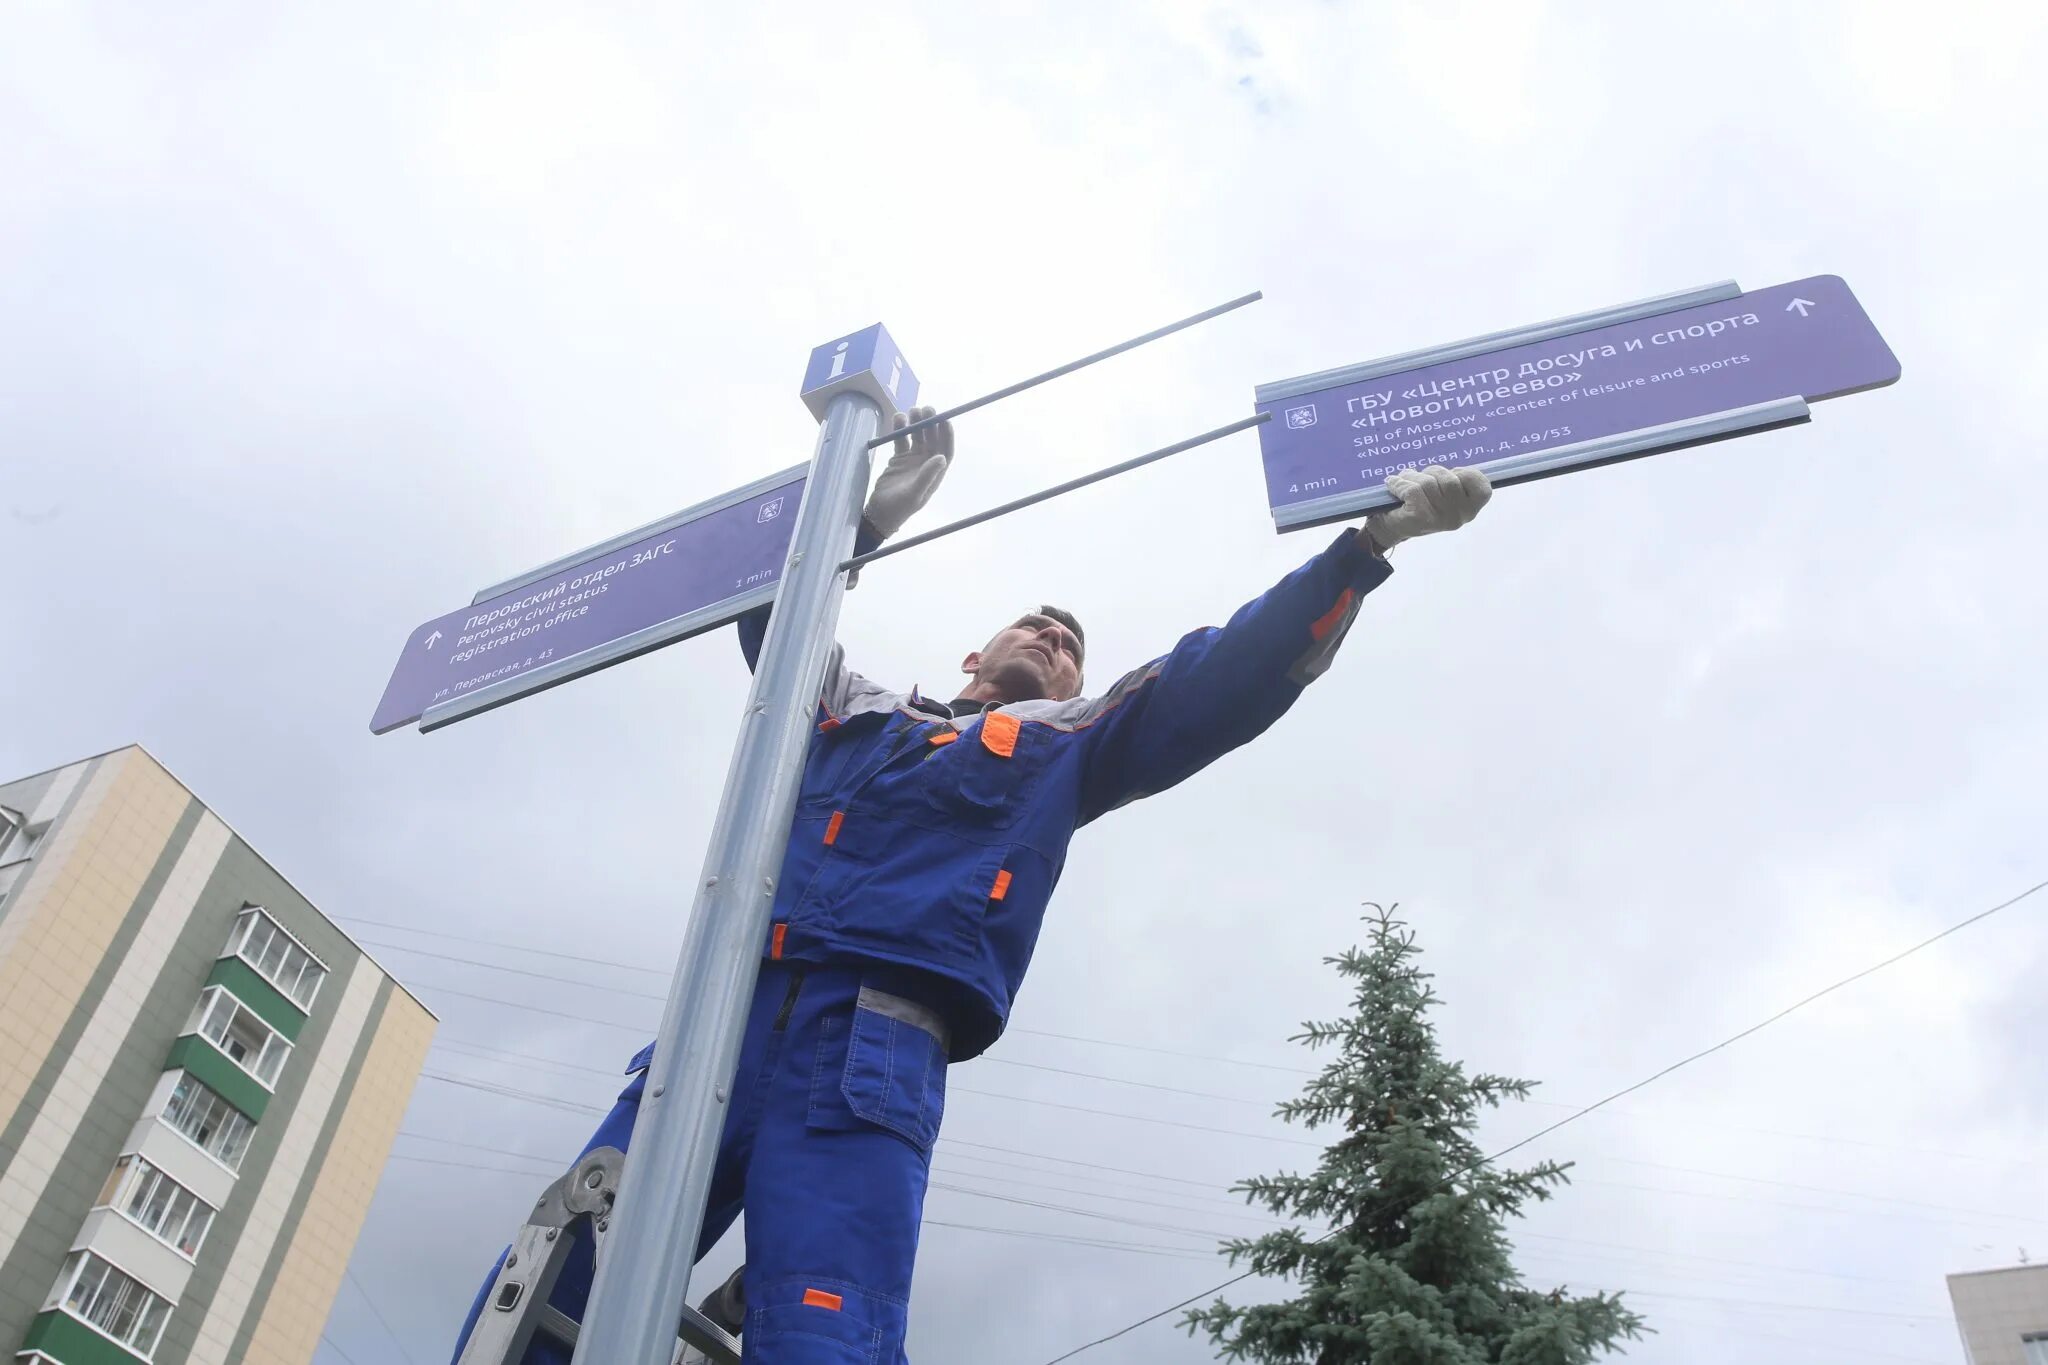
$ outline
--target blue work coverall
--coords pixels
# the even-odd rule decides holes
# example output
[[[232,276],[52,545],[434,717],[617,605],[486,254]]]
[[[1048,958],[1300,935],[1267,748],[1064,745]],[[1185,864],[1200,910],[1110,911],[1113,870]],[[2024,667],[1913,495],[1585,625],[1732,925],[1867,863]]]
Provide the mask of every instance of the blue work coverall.
[[[699,1255],[746,1212],[745,1359],[765,1365],[900,1365],[929,1156],[943,1115],[947,1065],[977,1056],[999,1037],[1030,959],[1074,830],[1121,805],[1168,788],[1265,731],[1325,669],[1367,594],[1391,572],[1346,530],[1329,548],[1238,611],[1224,627],[1198,630],[1097,698],[951,707],[887,690],[845,669],[837,650],[828,669],[710,1195]],[[631,1080],[587,1146],[628,1148],[652,1045],[630,1063]],[[554,1305],[580,1321],[592,1270],[582,1244],[551,1296]],[[740,623],[750,665],[757,655],[766,615]],[[566,1353],[537,1343],[525,1365],[567,1365]]]

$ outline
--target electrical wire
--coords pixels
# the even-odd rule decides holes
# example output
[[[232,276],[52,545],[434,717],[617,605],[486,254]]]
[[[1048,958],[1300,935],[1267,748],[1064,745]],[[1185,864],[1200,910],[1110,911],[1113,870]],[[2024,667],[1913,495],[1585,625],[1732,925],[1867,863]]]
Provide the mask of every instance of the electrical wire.
[[[525,1066],[539,1066],[561,1072],[574,1072],[623,1079],[627,1073],[621,1068],[596,1067],[478,1045],[459,1038],[444,1039],[437,1037],[430,1046],[452,1053],[458,1057],[496,1063],[515,1061]]]
[[[1208,1196],[1190,1194],[1182,1197],[1230,1207],[1231,1213],[1192,1204],[1154,1200],[1026,1180],[963,1169],[950,1163],[964,1159],[1034,1174],[1058,1174],[1018,1163],[949,1152],[956,1143],[942,1136],[939,1141],[950,1149],[944,1164],[935,1161],[932,1169],[960,1178],[979,1180],[1010,1188],[1032,1189],[1177,1211],[1238,1218],[1274,1226],[1288,1226],[1287,1220],[1253,1213],[1245,1200],[1220,1195]],[[1648,1246],[1517,1230],[1513,1240],[1518,1244],[1531,1241],[1624,1252],[1632,1256],[1703,1262],[1778,1275],[1793,1274],[1907,1288],[1905,1281],[1825,1269]],[[531,1162],[550,1169],[545,1172],[527,1172],[508,1167],[481,1166],[477,1169],[542,1176],[567,1170],[567,1162],[558,1155],[544,1155],[402,1129],[396,1136]],[[1123,1182],[1098,1181],[1114,1189],[1136,1190],[1145,1195],[1174,1193]],[[433,1164],[466,1165],[407,1154],[394,1154],[394,1158]],[[1198,1188],[1221,1189],[1221,1185],[1189,1181]],[[1593,1253],[1573,1251],[1561,1254],[1586,1256]],[[1628,1262],[1627,1258],[1593,1257]]]
[[[1100,1249],[1157,1255],[1210,1263],[1214,1253],[1176,1244],[1124,1242],[1041,1229],[1004,1228],[929,1217],[921,1221],[924,1227],[975,1231],[1014,1238]],[[1713,1300],[1666,1291],[1630,1289],[1632,1295],[1681,1299],[1769,1311],[1796,1309],[1803,1311],[1837,1311],[1832,1305],[1786,1305],[1754,1300]],[[1748,1285],[1733,1281],[1708,1279],[1683,1269],[1670,1270],[1617,1257],[1588,1256],[1584,1253],[1566,1253],[1584,1258],[1635,1266],[1638,1271],[1695,1284],[1743,1288]],[[539,1173],[482,1163],[393,1154],[392,1160],[481,1172],[539,1178]],[[1764,1272],[1787,1271],[1811,1274],[1831,1273],[1722,1258],[1707,1258],[1753,1269],[1765,1284],[1777,1282],[1764,1276]],[[1645,1249],[1651,1255],[1696,1259],[1691,1254]],[[1153,1226],[1142,1222],[1110,1219],[1143,1229]],[[1843,1313],[1865,1311],[1842,1307]],[[1551,1254],[1541,1253],[1535,1259],[1547,1259]]]
[[[1277,1225],[1280,1220],[1248,1213],[1241,1201],[1220,1197],[1212,1198],[1210,1202],[1233,1206],[1236,1211],[1226,1214],[1219,1210],[1201,1209],[1188,1204],[1106,1193],[1096,1190],[1046,1184],[959,1168],[951,1164],[933,1163],[933,1169],[960,1178],[979,1180],[1020,1188],[1027,1188],[1176,1211],[1206,1213],[1216,1216],[1241,1218]],[[400,1129],[397,1136],[540,1163],[558,1171],[567,1169],[566,1163],[558,1158]],[[1147,1194],[1171,1193],[1146,1189]]]
[[[398,1348],[401,1356],[411,1365],[416,1365],[403,1341],[391,1326],[364,1285],[354,1272],[352,1266],[345,1266],[345,1276],[354,1286],[366,1305]]]
[[[1587,1260],[1633,1267],[1636,1272],[1708,1287],[1748,1289],[1761,1284],[1777,1288],[1785,1274],[1811,1275],[1905,1288],[1905,1282],[1800,1266],[1518,1231],[1514,1240],[1562,1243],[1569,1248],[1590,1247],[1630,1253],[1622,1256],[1577,1250],[1524,1249],[1516,1258],[1520,1264],[1564,1260],[1563,1275],[1572,1275],[1574,1263]],[[541,1181],[567,1168],[555,1158],[463,1140],[402,1130],[398,1136],[537,1163],[552,1168],[547,1172],[397,1153],[392,1159],[446,1167],[510,1174]],[[1052,1212],[1069,1213],[1148,1230],[1219,1241],[1233,1235],[1216,1230],[1158,1223],[1075,1208],[1042,1200],[1006,1197],[1002,1194],[933,1181],[933,1190],[985,1197]],[[1169,1244],[1119,1242],[1047,1230],[1008,1229],[927,1219],[926,1226],[967,1228],[1004,1235],[1119,1250],[1143,1250],[1209,1262],[1214,1253]],[[1145,1200],[1129,1200],[1092,1191],[1048,1186],[934,1165],[941,1172],[1002,1185],[1033,1188],[1180,1211],[1212,1214],[1216,1211]],[[1745,1280],[1714,1279],[1692,1266],[1666,1267],[1645,1260],[1702,1261],[1748,1273]],[[1231,1215],[1274,1226],[1285,1226],[1287,1221],[1246,1212]],[[1630,1294],[1661,1295],[1668,1291],[1631,1288]],[[1797,1305],[1800,1309],[1825,1310],[1827,1305]],[[1865,1311],[1845,1306],[1844,1312]]]
[[[602,1106],[588,1105],[509,1087],[423,1070],[421,1074],[423,1078],[474,1090],[522,1100],[562,1110],[596,1115],[606,1112]]]
[[[1181,1129],[1320,1149],[1324,1144],[1314,1140],[1290,1137],[1283,1134],[1230,1129],[1141,1114],[1074,1105],[1039,1098],[983,1090],[951,1083],[948,1088],[950,1094],[964,1094]],[[496,1000],[490,997],[470,996],[517,1008],[532,1008],[520,1002]],[[438,990],[457,995],[465,994],[434,985],[421,984],[419,990]],[[423,1073],[444,1081],[452,1078],[432,1073]],[[606,1023],[610,1021],[592,1020],[587,1022]]]
[[[1672,1327],[1691,1328],[1712,1332],[1719,1336],[1731,1335],[1798,1345],[1808,1350],[1825,1350],[1856,1357],[1860,1360],[1879,1359],[1904,1362],[1908,1365],[1952,1365],[1952,1361],[1938,1361],[1927,1357],[1911,1356],[1838,1342],[1829,1342],[1758,1331],[1748,1328],[1729,1328],[1723,1321],[1705,1322],[1668,1317],[1669,1309],[1659,1316],[1659,1332],[1668,1330]]]
[[[511,951],[529,953],[551,959],[648,974],[667,979],[673,974],[669,969],[649,968],[643,964],[578,955],[549,948],[518,944],[500,939],[421,928],[417,926],[347,914],[335,914],[335,919],[450,940],[473,946],[480,944]],[[1316,1075],[1316,1069],[1179,1050],[1012,1025],[1005,1030],[1005,1036],[1022,1035],[1149,1053],[1157,1055],[1301,1075]],[[363,945],[436,957],[445,956],[386,941],[358,939]],[[452,959],[471,966],[511,971],[515,969],[458,956]],[[665,1002],[666,996],[622,991],[618,992]]]
[[[1310,1139],[1294,1138],[1272,1133],[1263,1133],[1223,1128],[1118,1111],[1106,1110],[1029,1097],[987,1091],[965,1086],[948,1085],[948,1094],[965,1094],[1035,1105],[1079,1113],[1114,1118],[1212,1134],[1283,1143],[1320,1149],[1327,1144]]]
[[[926,1218],[921,1226],[989,1233],[1030,1240],[1036,1240],[1094,1248],[1131,1251],[1207,1262],[1212,1258],[1209,1254],[1167,1244],[1126,1243],[1102,1239],[1092,1239],[1026,1229],[1012,1229]]]
[[[1084,1161],[1078,1159],[1025,1151],[996,1145],[975,1142],[942,1133],[938,1140],[949,1148],[962,1147],[996,1152],[1112,1173],[1135,1176],[1208,1189],[1228,1188],[1222,1182],[1198,1180]]]
[[[591,982],[563,976],[556,972],[544,972],[502,964],[479,961],[473,957],[436,952],[406,945],[392,944],[368,940],[359,940],[363,946],[408,953],[422,957],[461,964],[546,981],[552,984],[584,987],[603,991],[609,994],[666,1002],[666,995],[625,989],[609,983]],[[602,964],[611,967],[623,967],[625,964]]]
[[[1274,1107],[1275,1102],[1269,1099],[1256,1099],[1171,1086],[1009,1058],[985,1055],[975,1060],[994,1065],[1044,1072],[1196,1098],[1268,1108]],[[484,1052],[501,1052],[507,1057],[567,1069],[606,1075],[624,1074],[612,1069],[593,1067],[495,1048],[461,1039],[444,1039],[436,1037],[436,1045],[452,1045]]]
[[[2048,1226],[2048,1220],[2019,1214],[1963,1209],[1922,1201],[1835,1188],[1612,1156],[1596,1156],[1580,1160],[1601,1161],[1725,1180],[1895,1204],[1976,1218],[2008,1220]]]
[[[1837,1208],[1770,1199],[1759,1195],[1701,1190],[1579,1177],[1573,1182],[1581,1188],[1613,1189],[1756,1204],[1805,1212],[1864,1217],[1883,1217],[1935,1226],[1952,1226],[1956,1219],[1995,1219],[2005,1221],[2041,1222],[2021,1215],[1988,1213],[1942,1205],[1925,1204],[1821,1186],[1799,1185],[1793,1187],[1842,1197],[1911,1204],[1954,1215],[1950,1220],[1932,1219],[1890,1209]],[[1273,1134],[1259,1134],[1185,1123],[1148,1116],[1067,1105],[1058,1102],[955,1086],[952,1093],[981,1095],[1035,1105],[1161,1125],[1214,1134],[1252,1138],[1318,1148],[1325,1144]],[[584,1104],[524,1088],[423,1070],[424,1078],[576,1113],[602,1114],[606,1106]],[[1621,1158],[1594,1158],[1644,1165],[1717,1179],[1749,1180],[1774,1185],[1791,1184],[1681,1166],[1631,1162]],[[995,1150],[1084,1166],[1090,1163],[991,1146]],[[1212,1182],[1179,1181],[1211,1189],[1223,1188]],[[1124,1168],[1102,1167],[1132,1175],[1153,1175]],[[939,1140],[950,1145],[960,1141],[943,1137]],[[1152,1176],[1173,1181],[1176,1177]]]
[[[1777,1311],[1821,1312],[1854,1316],[1920,1321],[1948,1322],[1949,1316],[1937,1313],[1918,1313],[1859,1309],[1830,1305],[1816,1305],[1745,1299],[1717,1298],[1666,1293],[1662,1291],[1635,1291],[1628,1292],[1646,1298],[1657,1298],[1722,1305],[1746,1306]]]
[[[1817,1134],[1731,1123],[1724,1120],[1686,1118],[1685,1123],[1756,1135],[1890,1152],[1917,1157],[1935,1157],[2008,1167],[2040,1166],[2044,1163],[2008,1156],[1996,1156],[1874,1141],[1835,1134]],[[1029,1035],[1085,1044],[1137,1050],[1189,1060],[1253,1067],[1302,1075],[1318,1074],[1312,1069],[1243,1060],[1216,1055],[1161,1049],[1084,1036],[1013,1027],[1004,1036]],[[978,1060],[990,1064],[1052,1072],[1106,1083],[1254,1105],[1270,1102],[1157,1085],[1153,1083],[986,1054]],[[412,932],[551,957],[561,957],[612,968],[666,975],[665,971],[624,962],[574,956],[490,939],[473,939],[466,936],[344,915],[337,918],[403,929]],[[608,1075],[623,1074],[607,1068],[588,1067],[551,1058],[501,1050],[503,1055],[552,1067]],[[1601,1108],[1602,1115],[1651,1122],[1668,1121],[1664,1115],[1609,1106]],[[1588,1107],[1582,1104],[1544,1100],[1531,1096],[1517,1103],[1575,1113]],[[554,1011],[538,1010],[588,1023],[594,1022],[647,1035],[654,1029],[602,1020],[592,1020],[581,1014],[562,1015]],[[451,988],[421,987],[425,989],[446,989],[449,994],[526,1009],[524,1002],[458,992]],[[519,970],[450,955],[428,954],[488,970],[511,971]],[[360,940],[366,945],[418,952],[403,945]],[[658,1001],[663,997],[619,990],[615,992]],[[468,1040],[436,1039],[436,1046],[457,1042],[474,1047]],[[551,981],[566,980],[549,974],[539,974]],[[534,975],[520,970],[520,975]]]
[[[639,964],[578,955],[553,948],[525,945],[478,935],[423,928],[416,925],[375,919],[351,914],[335,913],[331,918],[352,923],[361,923],[470,944],[482,943],[512,951],[525,952],[553,959],[578,962],[590,965],[649,973],[666,978],[673,973]],[[358,939],[367,946],[399,948],[401,945]]]

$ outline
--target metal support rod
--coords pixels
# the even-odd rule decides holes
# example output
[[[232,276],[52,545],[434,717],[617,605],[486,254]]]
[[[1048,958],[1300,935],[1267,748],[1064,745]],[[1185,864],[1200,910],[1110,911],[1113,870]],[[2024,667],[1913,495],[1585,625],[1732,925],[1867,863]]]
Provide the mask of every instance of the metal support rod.
[[[834,396],[825,417],[704,866],[657,1038],[608,1236],[597,1270],[574,1357],[575,1365],[671,1365],[722,1128],[730,1105],[738,1051],[765,944],[776,880],[785,853],[813,716],[843,596],[840,563],[850,551],[869,478],[869,441],[879,426],[880,408],[863,394]]]
[[[984,511],[844,561],[839,567],[849,570],[929,542],[1009,513],[1104,480],[1267,422],[1272,417],[1270,412],[1258,414]]]
[[[1014,384],[912,423],[901,429],[880,434],[868,443],[871,449],[982,407],[999,400],[1262,299],[1262,291],[1254,291],[1245,295]]]

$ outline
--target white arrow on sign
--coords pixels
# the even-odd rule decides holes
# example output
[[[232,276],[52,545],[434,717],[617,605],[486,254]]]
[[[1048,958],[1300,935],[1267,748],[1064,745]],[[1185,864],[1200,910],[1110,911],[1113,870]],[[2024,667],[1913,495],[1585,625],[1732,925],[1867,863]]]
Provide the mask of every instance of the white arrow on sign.
[[[438,641],[442,637],[442,633],[437,629],[431,633],[424,642],[426,647],[431,649]]]
[[[1786,305],[1786,311],[1797,311],[1802,318],[1806,317],[1810,309],[1816,306],[1813,302],[1796,296]]]

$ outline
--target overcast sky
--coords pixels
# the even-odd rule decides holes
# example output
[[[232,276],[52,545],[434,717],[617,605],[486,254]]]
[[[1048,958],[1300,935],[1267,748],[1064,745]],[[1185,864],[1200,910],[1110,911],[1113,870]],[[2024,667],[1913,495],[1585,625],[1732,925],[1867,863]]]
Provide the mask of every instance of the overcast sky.
[[[810,346],[883,318],[938,401],[959,400],[1256,287],[1261,305],[969,418],[928,526],[1241,416],[1260,382],[1732,277],[1751,289],[1827,272],[1847,278],[1904,363],[1898,386],[1824,404],[1811,425],[1504,492],[1468,532],[1403,548],[1332,672],[1260,743],[1080,837],[1007,1040],[954,1077],[913,1310],[912,1358],[1034,1365],[1222,1280],[1208,1234],[1265,1227],[1222,1193],[1234,1178],[1314,1161],[1268,1107],[1300,1079],[1289,1032],[1343,999],[1321,958],[1360,938],[1359,901],[1398,899],[1429,951],[1451,1055],[1543,1084],[1485,1132],[1504,1144],[2040,879],[2048,656],[2042,546],[2040,251],[2048,30],[2035,6],[1885,3],[774,5],[94,5],[10,4],[0,71],[0,777],[140,740],[417,991],[444,1021],[352,1268],[415,1362],[442,1360],[482,1268],[580,1139],[657,1013],[747,682],[728,636],[703,638],[434,735],[369,736],[368,716],[406,632],[493,581],[807,457],[815,429],[795,391]],[[2048,1254],[2043,899],[1987,921],[1528,1149],[1577,1163],[1578,1182],[1517,1234],[1532,1283],[1629,1290],[1660,1333],[1629,1352],[1641,1362],[1960,1360],[1941,1276]],[[873,568],[845,607],[841,637],[862,672],[945,695],[960,657],[1020,608],[1051,600],[1079,612],[1103,683],[1258,592],[1326,539],[1273,535],[1249,434]],[[403,1359],[354,1284],[343,1285],[328,1335],[358,1365]],[[1162,1322],[1082,1356],[1102,1365],[1179,1365],[1211,1354]],[[644,964],[616,972],[498,944]]]

